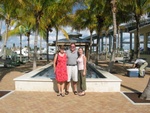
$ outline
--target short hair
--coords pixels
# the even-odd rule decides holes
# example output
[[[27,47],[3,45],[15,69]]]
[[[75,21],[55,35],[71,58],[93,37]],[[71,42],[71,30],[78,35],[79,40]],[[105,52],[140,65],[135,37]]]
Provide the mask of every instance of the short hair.
[[[76,46],[74,42],[73,42],[69,45],[73,45],[74,44]]]
[[[65,49],[64,45],[62,45],[58,48],[62,49]]]

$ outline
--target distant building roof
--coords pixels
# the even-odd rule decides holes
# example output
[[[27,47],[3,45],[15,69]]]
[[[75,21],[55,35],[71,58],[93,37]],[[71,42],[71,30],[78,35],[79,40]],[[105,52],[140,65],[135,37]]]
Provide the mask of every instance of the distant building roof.
[[[75,44],[80,46],[89,45],[90,44],[90,40],[83,39],[79,38],[72,38],[68,39],[62,39],[58,40],[57,44],[58,42],[58,45],[68,45],[69,47],[70,43],[75,43]],[[50,45],[54,46],[56,42],[57,41],[53,41],[53,44]]]
[[[85,43],[83,42],[87,43],[91,41],[88,40],[79,38],[72,38],[68,39],[61,39],[57,41],[59,42],[66,42],[73,43],[71,42],[77,43],[75,42],[81,43]],[[52,41],[55,43],[56,41]]]
[[[92,40],[97,39],[97,34],[93,34],[92,37]],[[90,38],[91,36],[86,36],[88,37],[84,37],[83,39],[90,40]],[[100,35],[100,37],[101,37],[101,36]]]
[[[69,38],[78,38],[82,36],[82,34],[75,32],[70,32],[69,34],[68,32]]]
[[[82,34],[75,32],[70,32],[72,33],[68,33],[69,37],[69,39],[63,38],[65,39],[59,39],[57,42],[59,46],[60,45],[70,45],[70,43],[76,43],[76,45],[81,45],[82,46],[91,44],[90,43],[90,41],[85,39],[79,38],[80,36],[81,38]],[[48,44],[54,46],[56,42],[56,41],[53,41],[53,44]]]
[[[77,32],[71,32],[67,34],[70,35],[81,35],[82,37],[82,34]]]

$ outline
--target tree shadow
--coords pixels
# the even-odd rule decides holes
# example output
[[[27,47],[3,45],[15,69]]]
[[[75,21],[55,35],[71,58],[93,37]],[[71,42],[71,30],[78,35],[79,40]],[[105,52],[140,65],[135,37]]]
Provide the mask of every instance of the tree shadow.
[[[139,92],[139,93],[141,92],[137,90],[127,86],[121,84],[121,87],[123,87],[130,90],[131,91],[135,92]]]
[[[121,75],[127,72],[127,68],[128,69],[132,67],[129,65],[125,65],[118,63],[114,63],[114,64],[110,73],[115,74],[120,74]],[[103,62],[99,62],[99,66],[106,70],[107,70],[109,62],[107,61],[101,61]]]
[[[16,71],[24,73],[28,73],[28,72],[32,71],[33,66],[33,62],[28,62],[24,64],[19,65],[21,66],[9,67],[0,67],[0,82],[3,78],[3,77],[12,71]],[[46,62],[48,61],[37,61],[37,66],[43,66],[49,63]]]
[[[0,82],[4,76],[8,73],[12,71],[13,68],[11,67],[6,67],[8,68],[4,67],[0,67]]]

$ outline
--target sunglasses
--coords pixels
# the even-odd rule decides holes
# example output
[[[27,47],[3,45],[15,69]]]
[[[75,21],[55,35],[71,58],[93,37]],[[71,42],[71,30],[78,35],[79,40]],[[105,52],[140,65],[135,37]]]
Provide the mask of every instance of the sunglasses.
[[[75,46],[71,46],[71,48],[75,48]]]

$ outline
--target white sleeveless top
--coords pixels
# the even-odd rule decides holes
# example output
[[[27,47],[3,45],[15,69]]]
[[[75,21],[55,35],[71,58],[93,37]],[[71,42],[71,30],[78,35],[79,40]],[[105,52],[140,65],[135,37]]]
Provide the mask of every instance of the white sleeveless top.
[[[82,54],[77,60],[78,70],[84,70],[84,63],[83,58],[84,54]]]

